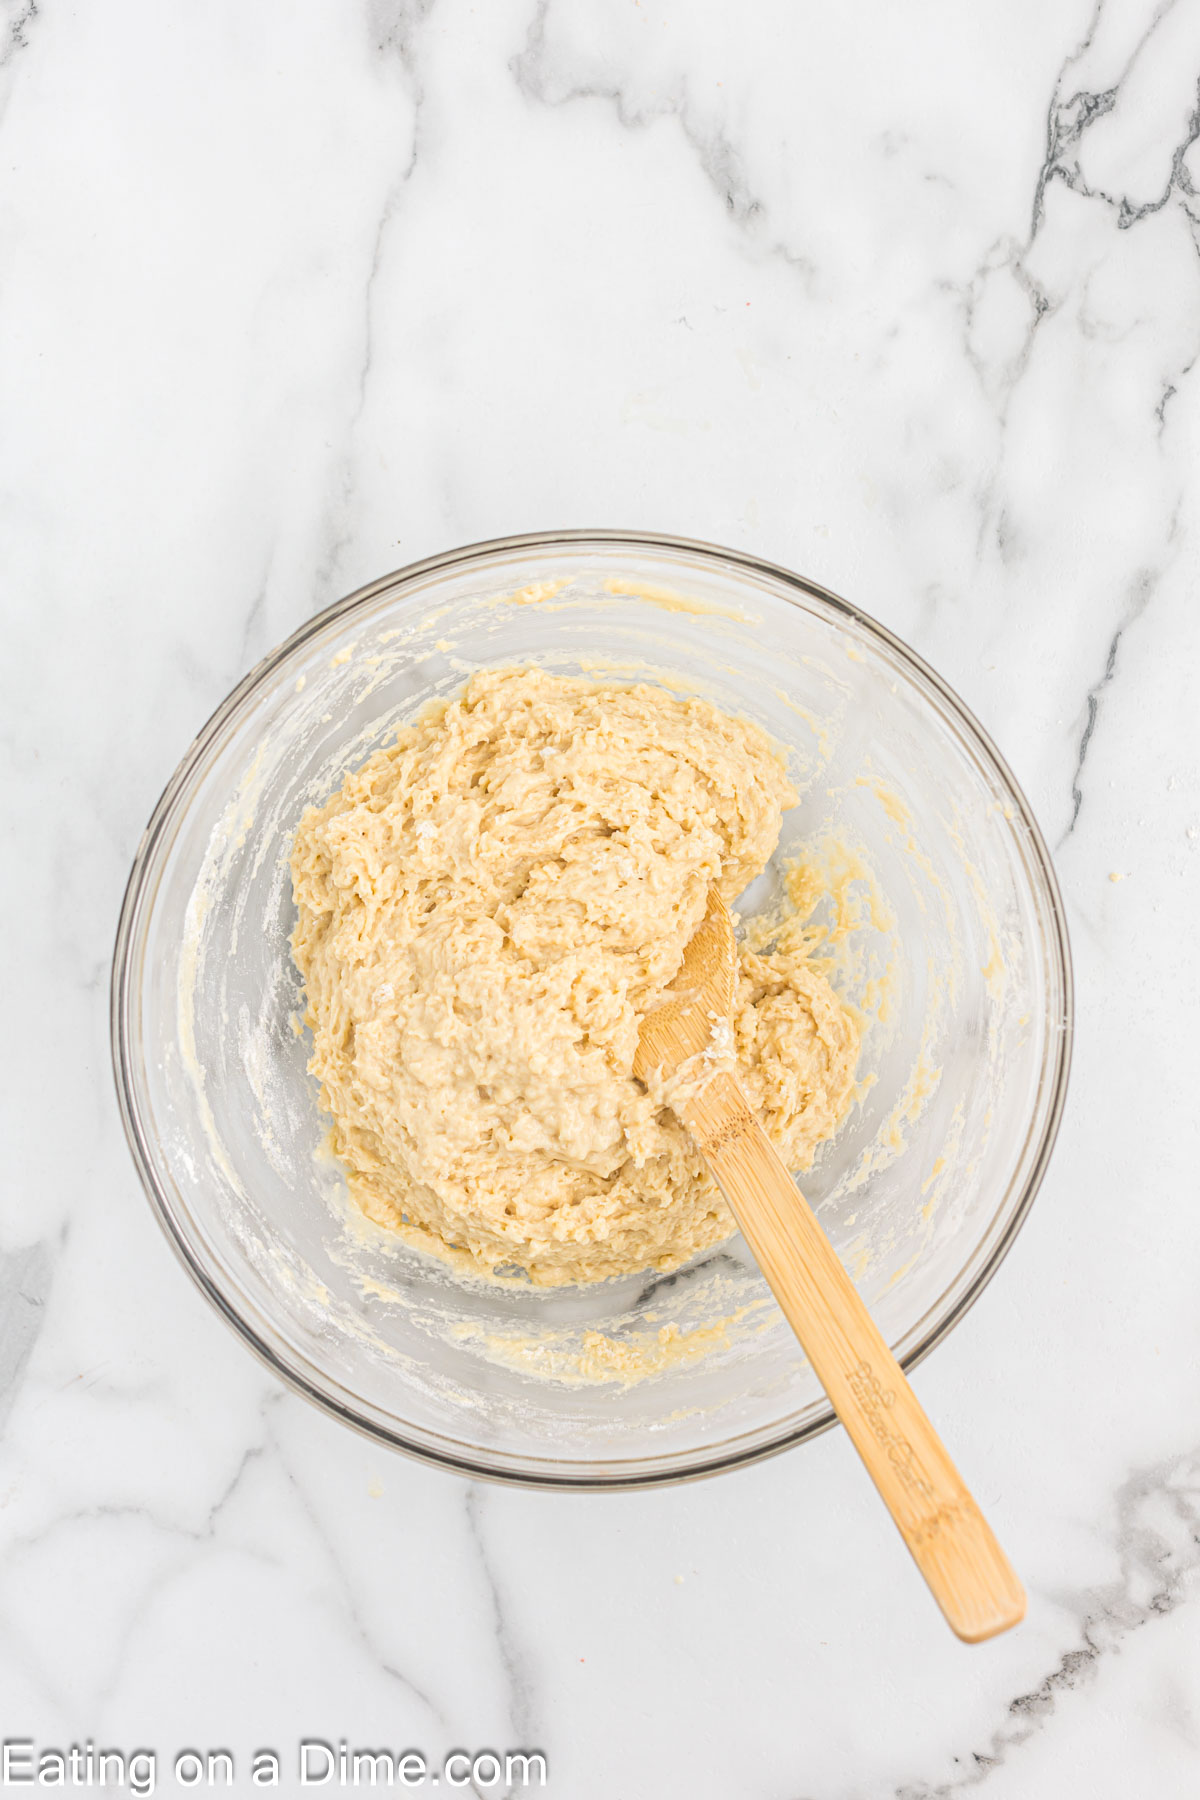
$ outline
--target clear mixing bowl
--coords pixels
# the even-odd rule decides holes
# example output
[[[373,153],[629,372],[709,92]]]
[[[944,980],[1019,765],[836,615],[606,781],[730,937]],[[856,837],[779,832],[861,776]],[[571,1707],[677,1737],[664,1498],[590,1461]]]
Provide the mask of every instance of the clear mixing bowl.
[[[759,721],[787,751],[802,801],[785,819],[781,849],[742,910],[778,899],[786,860],[805,856],[834,897],[822,903],[837,985],[864,1010],[863,1095],[802,1184],[902,1364],[909,1368],[949,1332],[997,1269],[1031,1205],[1053,1144],[1064,1099],[1071,1032],[1071,984],[1064,918],[1048,854],[1028,806],[995,748],[959,700],[910,650],[852,606],[797,576],[736,551],[635,534],[580,532],[511,538],[439,556],[376,582],[313,619],[249,674],[204,727],[162,795],[136,856],[120,920],[111,990],[114,1061],[126,1132],[145,1187],[169,1239],[207,1298],[278,1375],[335,1416],[393,1447],[466,1473],[551,1487],[636,1487],[722,1471],[806,1440],[833,1421],[827,1401],[738,1238],[676,1272],[555,1290],[474,1280],[394,1240],[356,1215],[327,1153],[288,940],[294,916],[287,862],[298,818],[431,698],[454,692],[473,668],[532,663],[601,680],[668,682]]]

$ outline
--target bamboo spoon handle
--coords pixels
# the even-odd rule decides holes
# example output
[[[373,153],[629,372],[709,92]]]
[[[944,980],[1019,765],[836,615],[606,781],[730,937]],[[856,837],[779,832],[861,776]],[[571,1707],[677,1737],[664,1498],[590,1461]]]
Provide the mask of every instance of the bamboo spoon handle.
[[[714,1174],[768,1282],[951,1628],[964,1641],[978,1642],[1019,1623],[1025,1612],[1024,1590],[816,1218],[777,1155],[733,1076],[718,1072],[696,1096],[675,1105]]]

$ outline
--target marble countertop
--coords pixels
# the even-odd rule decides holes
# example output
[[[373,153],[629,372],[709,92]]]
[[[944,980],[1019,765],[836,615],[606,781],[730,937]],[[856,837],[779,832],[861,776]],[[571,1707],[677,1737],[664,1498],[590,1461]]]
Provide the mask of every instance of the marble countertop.
[[[254,1750],[276,1748],[289,1794],[303,1738],[424,1750],[539,1748],[560,1800],[921,1800],[983,1791],[994,1800],[1168,1800],[1200,1791],[1200,1466],[1196,998],[1200,800],[1196,541],[1200,504],[1200,9],[1183,0],[828,8],[786,0],[269,0],[177,7],[144,1],[0,0],[0,565],[8,633],[4,680],[7,1175],[0,1246],[0,1736],[156,1749],[160,1792],[179,1749],[229,1748],[245,1794]],[[908,639],[961,693],[1009,756],[1053,846],[1070,913],[1080,1001],[1073,1092],[1044,1190],[1001,1275],[915,1380],[1027,1583],[1030,1615],[1018,1632],[971,1651],[950,1638],[840,1433],[744,1473],[670,1492],[574,1498],[476,1486],[374,1450],[276,1385],[209,1310],[173,1261],[142,1197],[115,1111],[107,1044],[107,973],[120,895],[144,820],[195,729],[252,663],[311,613],[374,575],[459,542],[567,524],[656,529],[744,546],[834,587]]]

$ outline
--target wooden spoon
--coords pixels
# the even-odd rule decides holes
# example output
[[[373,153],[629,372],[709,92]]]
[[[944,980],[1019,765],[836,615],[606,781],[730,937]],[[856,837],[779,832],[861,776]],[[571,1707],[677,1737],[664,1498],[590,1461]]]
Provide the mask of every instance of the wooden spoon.
[[[643,1018],[633,1072],[644,1081],[679,1081],[668,1102],[688,1129],[717,1181],[749,1246],[948,1623],[963,1641],[978,1642],[1016,1625],[1025,1614],[1024,1590],[825,1235],[750,1107],[735,1076],[717,1068],[704,1077],[704,1055],[714,1056],[714,1025],[731,1020],[738,953],[729,912],[713,887],[706,916],[687,947],[679,974],[663,1001]]]

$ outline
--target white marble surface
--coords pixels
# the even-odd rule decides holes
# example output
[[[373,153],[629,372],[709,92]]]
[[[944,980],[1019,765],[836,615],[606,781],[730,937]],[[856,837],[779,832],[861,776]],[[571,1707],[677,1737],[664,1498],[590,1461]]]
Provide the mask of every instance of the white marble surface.
[[[1200,9],[1193,0],[824,6],[785,0],[205,0],[0,0],[0,566],[5,608],[6,1036],[0,1516],[0,1736],[155,1747],[163,1792],[178,1748],[230,1747],[242,1772],[259,1745],[292,1759],[303,1736],[424,1749],[540,1747],[560,1800],[918,1800],[984,1789],[992,1800],[1191,1796],[1200,1790],[1200,1468],[1196,993],[1200,803],[1196,549],[1200,507]],[[314,610],[372,576],[458,541],[578,523],[656,528],[746,546],[834,586],[908,638],[954,683],[1007,751],[1055,847],[1074,937],[1080,1018],[1072,1099],[1044,1192],[999,1279],[916,1380],[1028,1582],[1030,1617],[1016,1634],[971,1651],[949,1638],[840,1435],[729,1479],[645,1496],[570,1498],[473,1487],[373,1450],[280,1389],[245,1353],[178,1271],[142,1198],[114,1111],[107,1051],[107,966],[123,882],[145,818],[192,732],[251,663]]]

